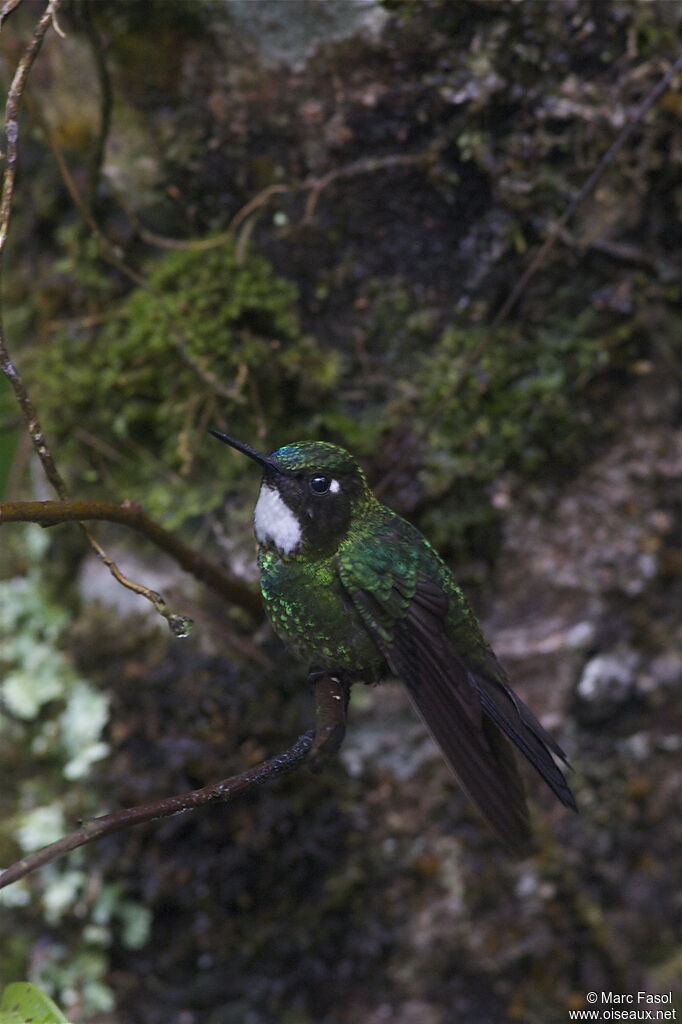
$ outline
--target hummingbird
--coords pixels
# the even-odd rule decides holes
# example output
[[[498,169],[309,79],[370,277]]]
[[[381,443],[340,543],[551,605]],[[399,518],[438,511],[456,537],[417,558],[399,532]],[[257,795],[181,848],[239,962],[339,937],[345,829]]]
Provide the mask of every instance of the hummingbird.
[[[376,499],[357,460],[340,446],[320,441],[293,442],[267,455],[215,429],[211,434],[257,463],[264,472],[254,515],[261,592],[272,626],[291,651],[317,671],[327,671],[353,682],[375,683],[390,675],[404,682],[412,702],[468,797],[499,839],[515,854],[523,857],[533,848],[525,791],[512,748],[521,752],[563,804],[577,811],[575,800],[558,763],[569,765],[564,752],[510,687],[507,675],[487,641],[463,593],[434,547],[415,527]]]

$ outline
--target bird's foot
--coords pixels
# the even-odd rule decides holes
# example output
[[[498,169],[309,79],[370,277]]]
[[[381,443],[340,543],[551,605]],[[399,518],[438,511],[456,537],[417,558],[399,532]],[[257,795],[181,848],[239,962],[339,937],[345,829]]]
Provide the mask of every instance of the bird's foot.
[[[316,710],[315,735],[308,762],[311,771],[318,773],[327,761],[338,753],[345,734],[348,704],[350,695],[350,682],[342,675],[323,670],[311,671],[308,678],[314,689]]]

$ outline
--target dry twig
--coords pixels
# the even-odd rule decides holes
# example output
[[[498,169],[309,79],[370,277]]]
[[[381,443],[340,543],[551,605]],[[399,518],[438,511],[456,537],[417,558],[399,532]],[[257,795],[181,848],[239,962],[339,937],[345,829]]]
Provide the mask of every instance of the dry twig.
[[[85,200],[86,205],[90,210],[94,208],[98,184],[107,141],[110,132],[113,104],[113,92],[107,65],[104,47],[93,17],[93,7],[86,3],[81,7],[86,36],[89,41],[95,65],[100,96],[100,115],[98,131],[90,161],[89,176]]]
[[[120,505],[106,502],[74,501],[21,501],[0,503],[0,525],[12,522],[30,522],[46,527],[68,522],[99,520],[124,525],[140,533],[169,555],[184,569],[231,603],[246,611],[256,618],[261,618],[263,613],[262,603],[258,594],[244,583],[198,553],[146,515],[137,503],[127,502]]]
[[[205,251],[221,246],[232,240],[250,216],[267,205],[275,196],[308,192],[304,210],[303,223],[308,222],[313,216],[322,192],[336,180],[343,180],[362,175],[376,173],[398,167],[420,166],[434,163],[437,158],[437,151],[435,147],[421,153],[411,154],[393,154],[380,157],[364,159],[330,171],[321,177],[309,177],[300,182],[291,184],[275,183],[268,186],[251,198],[233,217],[227,229],[219,234],[204,239],[186,240],[162,236],[146,228],[125,197],[117,193],[116,197],[139,236],[143,241],[160,248],[174,250]]]
[[[108,835],[144,823],[185,812],[210,803],[229,802],[245,792],[267,782],[291,773],[306,761],[313,743],[313,733],[305,733],[292,746],[273,757],[240,774],[202,788],[166,798],[151,804],[129,808],[99,817],[43,848],[25,856],[0,872],[0,889],[12,884],[35,870],[80,847]]]
[[[18,155],[17,145],[19,134],[18,109],[30,71],[39,52],[47,30],[51,26],[61,35],[56,19],[62,0],[50,0],[34,30],[32,38],[18,64],[8,91],[5,113],[6,157],[0,201],[0,283],[5,249],[8,234]],[[24,383],[11,358],[4,329],[2,308],[0,304],[0,367],[10,382],[25,419],[33,445],[49,481],[62,502],[67,499],[67,489],[46,441],[37,413]],[[173,613],[161,595],[144,585],[128,579],[84,526],[78,525],[91,548],[120,584],[150,601],[158,613],[167,620],[171,629],[178,635],[185,635],[190,625],[189,618]]]
[[[307,762],[313,771],[318,771],[323,764],[337,753],[345,733],[346,717],[350,688],[346,680],[323,673],[314,673],[309,677],[314,689],[316,708],[316,731],[304,734],[290,747],[273,757],[239,774],[202,788],[166,798],[151,804],[129,808],[96,818],[51,844],[20,859],[0,873],[0,889],[20,879],[40,867],[87,843],[136,825],[192,810],[210,803],[230,802],[243,793],[265,783],[289,774]]]

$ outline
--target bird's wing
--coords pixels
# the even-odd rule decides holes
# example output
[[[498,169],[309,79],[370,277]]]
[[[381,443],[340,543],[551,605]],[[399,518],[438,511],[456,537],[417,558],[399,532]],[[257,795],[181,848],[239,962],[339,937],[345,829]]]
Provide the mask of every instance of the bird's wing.
[[[561,752],[522,703],[502,682],[484,680],[467,664],[464,653],[459,650],[447,622],[450,598],[435,574],[424,569],[419,544],[396,548],[395,540],[388,536],[339,555],[340,577],[365,625],[382,652],[392,672],[404,682],[414,704],[467,794],[497,835],[519,855],[530,851],[530,826],[524,791],[512,750],[503,732],[516,744],[565,803],[572,803],[572,796],[549,751]],[[473,637],[485,653],[488,649],[477,629]]]

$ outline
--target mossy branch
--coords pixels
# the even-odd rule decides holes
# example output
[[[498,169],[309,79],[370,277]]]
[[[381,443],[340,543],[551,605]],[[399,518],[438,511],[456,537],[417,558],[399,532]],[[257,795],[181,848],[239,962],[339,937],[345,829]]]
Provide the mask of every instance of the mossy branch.
[[[100,520],[123,525],[141,534],[170,556],[185,570],[219,594],[230,603],[246,611],[255,618],[261,618],[263,613],[262,602],[256,591],[215,564],[208,560],[146,515],[139,504],[130,501],[120,504],[92,501],[24,501],[0,503],[0,525],[12,522],[28,522],[48,527],[67,522],[78,522]]]

